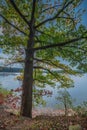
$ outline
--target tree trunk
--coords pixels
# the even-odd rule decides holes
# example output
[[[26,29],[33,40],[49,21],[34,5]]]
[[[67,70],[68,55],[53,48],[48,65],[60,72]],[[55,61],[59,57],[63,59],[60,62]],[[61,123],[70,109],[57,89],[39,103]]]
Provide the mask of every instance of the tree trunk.
[[[67,116],[68,112],[67,114],[67,109],[66,100],[64,105],[65,111],[65,116]]]
[[[22,98],[21,111],[21,115],[24,116],[31,118],[32,118],[32,96],[33,82],[33,57],[34,53],[32,49],[34,42],[34,36],[32,32],[31,31],[29,38],[29,40],[27,46],[25,60],[24,76],[23,81],[23,87]]]

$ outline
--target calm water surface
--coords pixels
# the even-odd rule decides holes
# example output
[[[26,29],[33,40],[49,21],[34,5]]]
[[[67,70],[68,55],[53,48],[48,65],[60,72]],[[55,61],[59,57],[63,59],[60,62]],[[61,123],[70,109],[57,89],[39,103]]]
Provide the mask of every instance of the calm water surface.
[[[72,78],[74,81],[75,87],[73,88],[68,89],[69,93],[71,94],[72,98],[76,99],[75,104],[79,104],[83,102],[85,99],[87,102],[87,74],[85,74],[81,77],[78,77],[72,76]],[[14,78],[18,75],[20,74],[17,73],[13,74],[9,74],[5,73],[5,74],[0,73],[0,85],[1,83],[3,87],[9,89],[14,89],[21,86],[21,82],[20,82]],[[58,96],[58,89],[56,88],[51,88],[47,86],[47,88],[45,89],[53,91],[53,95],[50,97],[46,97],[45,95],[44,99],[47,101],[47,105],[46,107],[56,108],[58,103],[58,101],[54,98]]]

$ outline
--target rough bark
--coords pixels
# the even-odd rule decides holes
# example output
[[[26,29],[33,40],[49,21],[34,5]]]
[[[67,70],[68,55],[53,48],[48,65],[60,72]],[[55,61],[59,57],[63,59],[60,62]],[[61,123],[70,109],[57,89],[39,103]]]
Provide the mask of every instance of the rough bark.
[[[31,19],[28,23],[30,32],[29,36],[29,40],[27,44],[26,54],[25,59],[25,66],[24,71],[23,86],[22,100],[21,109],[21,115],[24,116],[31,118],[32,118],[32,101],[33,85],[33,60],[34,52],[33,45],[34,47],[34,42],[35,28],[34,29],[35,23],[35,17],[34,19],[35,8],[36,0],[33,0],[32,11],[31,15]],[[24,22],[27,22],[26,19],[22,18],[26,21]],[[23,18],[23,15],[22,16]]]
[[[21,108],[21,115],[24,116],[31,118],[32,118],[32,95],[33,81],[33,57],[34,53],[32,48],[34,43],[34,35],[32,31],[30,33],[29,40],[27,46],[25,60],[24,76],[23,85],[22,101]]]

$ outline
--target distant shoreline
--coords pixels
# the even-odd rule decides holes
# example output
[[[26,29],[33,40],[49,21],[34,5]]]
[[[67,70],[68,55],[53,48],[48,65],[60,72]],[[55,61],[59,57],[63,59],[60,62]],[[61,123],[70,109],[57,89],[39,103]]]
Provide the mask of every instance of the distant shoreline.
[[[21,72],[17,73],[19,72],[0,72],[0,76],[4,76],[15,75],[19,74]]]
[[[4,72],[9,73],[9,72],[14,73],[18,73],[19,71],[19,73],[24,69],[22,68],[17,68],[13,67],[15,68],[11,67],[6,67],[0,66],[0,72]]]

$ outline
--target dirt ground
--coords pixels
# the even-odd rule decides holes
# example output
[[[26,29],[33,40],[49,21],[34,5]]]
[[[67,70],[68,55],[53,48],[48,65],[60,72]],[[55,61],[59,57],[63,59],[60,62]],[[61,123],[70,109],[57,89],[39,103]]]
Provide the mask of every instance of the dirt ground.
[[[87,130],[87,117],[84,117],[78,116],[78,118],[74,116],[69,116],[68,119],[68,121],[65,116],[59,115],[60,116],[53,115],[55,116],[51,115],[46,115],[46,113],[42,115],[38,115],[32,119],[28,118],[15,115],[10,112],[6,112],[4,109],[0,109],[0,130],[68,130],[68,129],[70,122],[74,122],[76,124],[80,124],[83,129],[83,130]]]

